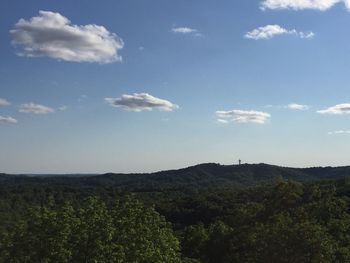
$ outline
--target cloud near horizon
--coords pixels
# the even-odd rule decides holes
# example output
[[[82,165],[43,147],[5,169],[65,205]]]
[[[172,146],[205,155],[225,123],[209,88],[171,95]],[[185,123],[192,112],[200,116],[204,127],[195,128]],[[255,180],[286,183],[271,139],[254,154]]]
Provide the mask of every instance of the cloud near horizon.
[[[58,13],[47,11],[39,11],[39,15],[28,20],[22,18],[14,25],[14,29],[10,30],[13,45],[19,48],[18,55],[30,57],[39,57],[46,56],[55,59],[74,62],[86,62],[109,63],[123,60],[117,52],[124,47],[124,41],[115,34],[110,32],[104,27],[93,24],[83,25],[75,25],[67,18]]]
[[[32,103],[22,104],[20,107],[19,112],[24,113],[42,114],[46,114],[55,112],[55,110],[54,109],[43,105],[37,104],[30,102]]]
[[[251,123],[264,124],[269,120],[271,116],[269,113],[257,111],[232,110],[230,111],[216,111],[216,114],[218,122],[223,123],[233,122],[242,123]]]
[[[0,107],[8,106],[12,104],[11,103],[5,99],[1,98],[0,99]]]
[[[285,107],[292,110],[308,110],[309,108],[309,106],[308,105],[304,105],[295,103],[290,103],[292,104],[289,104]]]
[[[294,10],[298,10],[311,9],[323,11],[330,9],[332,7],[337,4],[343,3],[348,10],[350,9],[350,0],[265,0],[261,2],[260,8],[263,10],[269,9],[274,10],[290,9]]]
[[[350,103],[345,103],[343,104],[338,104],[334,106],[330,107],[326,109],[317,111],[317,113],[324,114],[334,114],[338,115],[345,114],[350,114]]]
[[[350,130],[336,130],[338,131],[333,131],[327,133],[330,135],[335,135],[346,134],[350,134]]]
[[[153,109],[157,109],[163,111],[172,111],[179,108],[179,106],[167,100],[161,99],[153,96],[147,93],[135,93],[131,95],[125,94],[118,98],[105,98],[105,100],[110,106],[123,108],[123,110],[130,111],[138,112],[145,111],[152,111]]]
[[[280,26],[281,25],[268,25],[261,27],[255,29],[251,31],[246,33],[244,37],[248,39],[260,40],[261,39],[270,39],[278,35],[293,35],[300,38],[305,39],[309,39],[313,38],[315,34],[312,32],[300,32],[294,29],[290,30],[288,30]]]
[[[8,116],[7,117],[1,116],[0,117],[0,124],[7,124],[5,123],[14,124],[18,122],[18,121],[12,117]]]

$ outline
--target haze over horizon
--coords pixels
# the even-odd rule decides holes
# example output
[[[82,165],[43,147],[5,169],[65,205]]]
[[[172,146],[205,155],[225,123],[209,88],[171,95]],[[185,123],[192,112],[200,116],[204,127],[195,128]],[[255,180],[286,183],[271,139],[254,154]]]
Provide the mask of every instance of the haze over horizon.
[[[180,168],[207,162],[234,164],[240,159],[248,163],[266,163],[289,167],[342,166],[349,165],[350,127],[350,100],[349,96],[350,70],[350,29],[346,26],[350,21],[350,1],[302,0],[264,0],[242,1],[223,0],[219,3],[207,0],[179,1],[159,0],[147,1],[82,1],[78,4],[66,0],[55,2],[41,0],[33,2],[14,0],[0,3],[0,35],[2,40],[0,48],[0,173],[62,173],[149,172]]]

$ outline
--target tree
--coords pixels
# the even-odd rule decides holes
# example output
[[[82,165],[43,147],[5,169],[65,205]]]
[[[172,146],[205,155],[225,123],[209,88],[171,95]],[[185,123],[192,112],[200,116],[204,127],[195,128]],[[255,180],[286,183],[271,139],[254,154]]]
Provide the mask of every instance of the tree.
[[[108,209],[105,203],[95,197],[89,197],[80,208],[75,209],[68,203],[62,206],[55,205],[52,201],[46,205],[30,208],[27,214],[1,237],[0,262],[19,263],[54,263],[58,262],[66,263],[70,262],[79,263],[114,262],[123,263],[142,262],[146,263],[169,262],[180,262],[179,243],[170,226],[153,208],[144,207],[140,202],[130,199],[124,202],[117,202],[113,208]]]
[[[3,241],[5,249],[3,253],[6,262],[70,262],[71,253],[70,244],[70,237],[72,233],[72,227],[75,220],[74,211],[71,205],[66,204],[58,209],[54,209],[53,203],[51,201],[48,206],[30,208],[24,218],[18,222],[7,234]]]
[[[77,212],[77,224],[73,228],[73,232],[71,237],[72,245],[72,257],[71,262],[83,262],[87,263],[102,262],[117,262],[118,254],[113,251],[114,245],[112,242],[115,231],[112,221],[112,218],[105,204],[99,199],[95,197],[89,197],[81,208]]]
[[[158,263],[167,262],[180,262],[179,251],[179,243],[172,230],[169,224],[165,221],[164,217],[160,216],[153,208],[145,208],[139,201],[131,200],[129,198],[122,202],[117,202],[112,209],[113,221],[115,229],[115,234],[113,240],[114,244],[120,244],[120,248],[124,257],[122,262],[141,262]]]

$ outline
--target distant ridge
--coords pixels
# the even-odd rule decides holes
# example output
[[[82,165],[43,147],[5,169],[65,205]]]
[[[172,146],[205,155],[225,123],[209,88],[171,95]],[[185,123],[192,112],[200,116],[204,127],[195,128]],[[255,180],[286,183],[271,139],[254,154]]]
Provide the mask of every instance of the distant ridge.
[[[0,174],[0,182],[2,186],[15,184],[16,186],[23,184],[45,185],[67,187],[114,187],[122,190],[139,191],[156,191],[189,188],[230,187],[234,186],[237,187],[252,186],[264,183],[272,182],[277,177],[299,181],[311,181],[335,179],[340,179],[350,177],[350,166],[336,167],[291,168],[265,164],[222,165],[215,163],[205,163],[176,170],[170,170],[151,173],[120,174],[114,173],[108,173],[100,175],[64,175],[40,176],[12,175]]]

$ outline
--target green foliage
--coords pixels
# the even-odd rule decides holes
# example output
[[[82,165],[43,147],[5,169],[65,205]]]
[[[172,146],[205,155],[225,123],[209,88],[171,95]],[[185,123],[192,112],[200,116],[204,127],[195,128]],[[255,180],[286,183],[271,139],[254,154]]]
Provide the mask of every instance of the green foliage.
[[[3,239],[3,243],[2,258],[5,258],[4,262],[69,262],[69,258],[71,257],[70,240],[70,236],[72,235],[72,227],[75,222],[74,212],[71,206],[67,204],[58,210],[55,210],[52,204],[48,206],[42,207],[36,207],[30,208],[25,218],[24,218],[19,221],[8,231]]]
[[[89,263],[98,262],[115,262],[118,257],[118,250],[117,248],[118,244],[114,244],[112,241],[115,230],[112,221],[112,217],[107,209],[105,204],[98,199],[91,197],[86,200],[86,204],[77,211],[77,224],[73,225],[73,235],[71,236],[72,242],[72,255],[71,262],[85,262]]]
[[[75,209],[72,205],[68,204],[58,207],[53,204],[30,208],[26,215],[3,234],[1,239],[0,262],[18,263],[27,262],[40,262],[44,263],[55,262],[82,262],[86,263],[105,262],[180,262],[179,253],[179,244],[172,231],[169,224],[153,209],[145,208],[140,202],[130,199],[124,203],[119,202],[109,210],[103,201],[91,196],[80,207]]]
[[[114,240],[115,244],[128,244],[128,246],[121,247],[125,262],[152,262],[156,263],[167,262],[179,262],[178,254],[179,246],[179,242],[174,236],[170,226],[153,208],[146,208],[139,202],[130,202],[130,198],[125,201],[116,203],[113,208],[113,222],[116,230]]]
[[[138,175],[134,178],[112,175],[107,175],[100,178],[14,178],[8,177],[0,188],[0,262],[126,262],[143,263],[164,262],[213,263],[252,262],[263,263],[350,262],[350,214],[349,209],[350,181],[346,180],[305,183],[286,181],[282,178],[303,171],[283,169],[277,170],[284,175],[269,185],[239,189],[229,184],[222,188],[222,184],[233,178],[248,182],[256,177],[259,172],[263,169],[261,182],[273,177],[267,173],[278,174],[275,167],[261,165],[236,167],[235,174],[230,174],[231,167],[222,167],[215,165],[206,165],[189,169],[185,169],[171,178],[165,174],[150,175],[151,181]],[[322,176],[324,169],[314,168],[306,172],[315,176]],[[221,181],[210,188],[201,186]],[[207,177],[203,183],[193,184],[193,180],[199,181]],[[220,177],[216,178],[211,175],[221,172]],[[189,184],[182,188],[187,179]],[[182,254],[180,259],[180,246]]]
[[[319,263],[334,262],[350,262],[350,240],[349,232],[350,224],[350,218],[348,212],[348,199],[336,195],[335,188],[331,185],[322,188],[316,184],[307,186],[296,182],[280,181],[272,188],[261,188],[258,196],[256,191],[247,192],[242,202],[238,202],[233,214],[225,218],[225,222],[218,221],[209,225],[205,228],[201,225],[188,227],[185,233],[184,247],[183,251],[190,257],[199,258],[204,262],[250,262],[291,263],[315,262]],[[190,250],[196,253],[188,253]]]
[[[196,224],[198,225],[193,225],[186,228],[183,235],[183,243],[182,241],[183,250],[182,250],[185,255],[191,258],[200,258],[204,255],[206,255],[206,252],[205,252],[209,238],[209,236],[208,232],[203,224]]]

